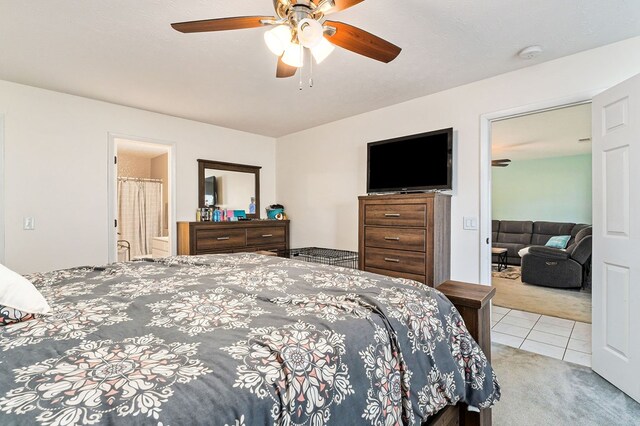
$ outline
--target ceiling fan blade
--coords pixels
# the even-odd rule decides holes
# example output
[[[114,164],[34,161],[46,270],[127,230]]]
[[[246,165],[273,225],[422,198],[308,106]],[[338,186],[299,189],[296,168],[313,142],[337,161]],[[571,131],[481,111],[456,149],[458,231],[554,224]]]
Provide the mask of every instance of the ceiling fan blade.
[[[297,68],[289,65],[283,62],[282,57],[281,55],[278,59],[276,75],[277,78],[287,78],[292,77],[296,74],[297,70]]]
[[[325,21],[324,25],[335,28],[336,32],[331,35],[325,32],[324,37],[332,43],[343,48],[370,58],[387,63],[392,61],[398,56],[402,49],[395,45],[361,29],[341,22],[333,21]]]
[[[509,159],[495,159],[497,160],[492,160],[492,162],[499,163],[497,162],[504,163],[509,163],[512,161]]]
[[[220,31],[242,29],[260,27],[264,25],[261,21],[274,21],[277,19],[272,16],[248,16],[244,17],[237,17],[223,18],[204,20],[174,23],[170,25],[176,30],[183,33],[192,33],[203,32]]]
[[[356,5],[360,3],[365,0],[334,0],[335,6],[327,11],[324,15],[335,13],[346,9]]]
[[[495,167],[505,167],[509,166],[509,163],[496,163],[492,162],[492,166]]]

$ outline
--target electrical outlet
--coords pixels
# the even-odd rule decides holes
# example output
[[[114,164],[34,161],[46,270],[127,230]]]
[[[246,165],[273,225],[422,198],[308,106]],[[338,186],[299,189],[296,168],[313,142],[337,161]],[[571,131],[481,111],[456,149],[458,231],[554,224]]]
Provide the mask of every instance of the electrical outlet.
[[[468,230],[478,230],[478,219],[475,217],[464,217],[463,220],[463,229]]]
[[[24,217],[23,220],[23,229],[26,230],[34,230],[35,228],[35,221],[34,217]]]

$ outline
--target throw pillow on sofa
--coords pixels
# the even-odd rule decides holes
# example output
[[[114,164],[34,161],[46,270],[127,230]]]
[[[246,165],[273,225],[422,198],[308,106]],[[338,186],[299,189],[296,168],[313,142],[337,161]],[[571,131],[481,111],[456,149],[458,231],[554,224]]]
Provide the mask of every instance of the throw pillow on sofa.
[[[547,243],[546,242],[545,246],[553,248],[561,249],[565,249],[571,237],[570,235],[563,235],[561,236],[555,236],[551,237]]]

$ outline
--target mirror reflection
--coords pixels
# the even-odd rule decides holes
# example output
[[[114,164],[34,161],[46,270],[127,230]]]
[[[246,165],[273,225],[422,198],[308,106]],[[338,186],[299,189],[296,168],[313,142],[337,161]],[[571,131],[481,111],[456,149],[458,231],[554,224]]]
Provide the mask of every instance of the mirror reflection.
[[[213,169],[205,168],[205,207],[209,207],[216,206],[222,209],[237,210],[244,210],[248,213],[255,213],[255,178],[253,174],[233,171]]]
[[[199,207],[216,207],[222,210],[244,210],[247,218],[259,218],[260,208],[260,166],[255,166],[206,160],[198,160],[199,168]]]

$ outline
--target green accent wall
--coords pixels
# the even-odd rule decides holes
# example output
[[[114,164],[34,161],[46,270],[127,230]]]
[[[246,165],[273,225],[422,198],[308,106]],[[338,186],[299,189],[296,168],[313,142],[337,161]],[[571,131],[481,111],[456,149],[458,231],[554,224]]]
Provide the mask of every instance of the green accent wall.
[[[499,220],[516,220],[551,221],[592,224],[592,156],[588,154],[584,155],[517,161],[513,161],[507,168],[492,167],[492,218]]]

